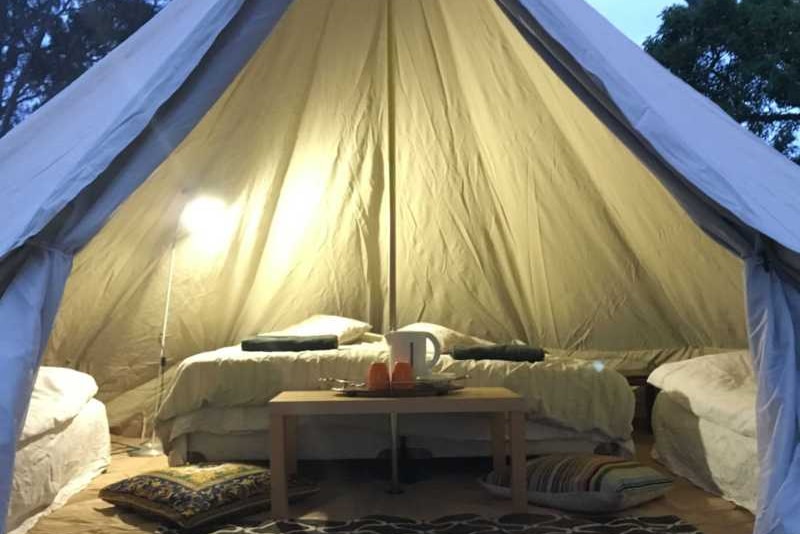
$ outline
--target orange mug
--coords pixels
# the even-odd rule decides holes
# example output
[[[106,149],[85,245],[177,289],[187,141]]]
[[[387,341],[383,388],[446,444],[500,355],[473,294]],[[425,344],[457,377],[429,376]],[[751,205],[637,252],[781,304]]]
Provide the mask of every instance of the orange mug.
[[[395,389],[411,389],[414,385],[414,375],[412,366],[409,362],[399,361],[394,364],[391,380],[392,382],[391,386]]]
[[[382,362],[375,362],[370,365],[367,377],[367,388],[370,390],[388,390],[390,387],[390,378],[387,364]]]

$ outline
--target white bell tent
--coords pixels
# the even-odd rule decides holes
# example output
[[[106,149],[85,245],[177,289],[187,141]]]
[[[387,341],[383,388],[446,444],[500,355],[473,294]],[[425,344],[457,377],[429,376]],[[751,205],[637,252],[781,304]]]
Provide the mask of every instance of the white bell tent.
[[[40,362],[73,367],[94,375],[111,409],[137,397],[129,394],[155,377],[169,252],[182,210],[193,197],[207,195],[226,201],[227,217],[215,230],[176,242],[170,345],[170,362],[323,312],[365,319],[380,330],[425,319],[495,340],[522,339],[540,346],[605,351],[666,350],[751,346],[760,389],[758,411],[762,474],[758,533],[800,532],[800,169],[743,129],[717,107],[670,74],[580,0],[173,0],[162,12],[0,142],[0,372],[0,511],[7,505],[16,442]]]

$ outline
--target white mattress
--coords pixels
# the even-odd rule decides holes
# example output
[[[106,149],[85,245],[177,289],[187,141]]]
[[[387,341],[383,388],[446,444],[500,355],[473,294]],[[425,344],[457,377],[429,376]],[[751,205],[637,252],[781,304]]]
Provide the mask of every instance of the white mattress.
[[[574,350],[560,349],[547,349],[551,357],[568,357],[597,362],[626,376],[647,376],[657,368],[668,363],[687,360],[710,354],[716,354],[738,350],[708,347],[686,347],[682,348],[675,348],[615,351],[610,351],[579,349]]]
[[[101,402],[92,399],[85,403],[76,416],[62,425],[28,439],[16,452],[12,492],[7,522],[8,534],[22,534],[28,531],[40,517],[60,507],[71,497],[83,489],[91,480],[105,469],[110,463],[110,442],[108,422],[105,407]]]
[[[200,453],[206,461],[237,460],[260,460],[269,458],[269,418],[268,407],[260,406],[240,408],[206,408],[178,418],[172,428],[174,434],[168,438],[170,463],[178,466],[189,461],[189,453]],[[391,445],[388,417],[379,415],[349,415],[300,417],[298,423],[298,457],[302,459],[342,459],[373,458]],[[489,419],[478,415],[458,414],[413,414],[399,417],[399,433],[406,438],[408,446],[426,449],[436,457],[460,457],[489,455],[490,451]],[[631,440],[612,440],[598,432],[579,433],[574,430],[542,422],[527,421],[526,430],[529,454],[561,452],[593,452],[597,446],[616,446],[621,453],[633,454],[634,448]]]
[[[98,390],[95,380],[89,375],[69,368],[42,366],[38,371],[31,397],[28,411],[17,448],[58,427],[62,427],[78,415],[88,402],[93,399]]]
[[[319,389],[319,377],[363,379],[371,362],[388,359],[388,346],[384,343],[364,343],[341,347],[337,350],[280,353],[244,352],[237,345],[193,356],[183,361],[178,368],[174,382],[158,416],[158,431],[167,452],[182,435],[214,428],[216,433],[227,424],[227,432],[262,431],[267,429],[266,425],[236,427],[231,419],[210,427],[207,422],[199,422],[199,410],[262,407],[280,391]],[[457,361],[444,355],[435,369],[470,375],[467,386],[504,386],[523,395],[528,403],[528,421],[568,430],[573,435],[601,435],[605,441],[624,443],[630,440],[634,407],[633,393],[622,375],[573,358],[551,358],[535,364],[491,361]],[[459,427],[451,422],[428,427],[449,434],[459,431]],[[424,436],[437,439],[436,433]]]
[[[648,382],[670,395],[671,400],[679,403],[688,411],[703,419],[728,429],[735,433],[751,437],[756,437],[756,414],[755,410],[757,385],[752,367],[752,358],[747,350],[705,356],[689,360],[662,365],[649,376]]]
[[[653,457],[662,463],[673,472],[688,479],[693,483],[707,491],[721,496],[755,513],[758,490],[758,460],[755,437],[741,434],[707,419],[701,418],[686,409],[684,403],[665,392],[660,392],[654,405],[652,421],[655,443],[652,453]]]

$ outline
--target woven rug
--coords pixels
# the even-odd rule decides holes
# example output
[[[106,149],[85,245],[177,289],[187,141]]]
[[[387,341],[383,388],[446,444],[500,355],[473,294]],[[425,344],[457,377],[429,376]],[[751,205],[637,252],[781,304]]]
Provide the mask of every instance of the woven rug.
[[[198,531],[209,534],[440,534],[702,534],[697,528],[684,522],[675,516],[609,518],[605,519],[577,517],[540,512],[536,513],[508,515],[495,519],[469,514],[447,516],[433,521],[418,521],[406,518],[375,515],[351,521],[298,520],[284,521],[267,521],[256,524],[241,524],[221,526]],[[186,534],[179,530],[164,528],[158,530],[158,534]]]

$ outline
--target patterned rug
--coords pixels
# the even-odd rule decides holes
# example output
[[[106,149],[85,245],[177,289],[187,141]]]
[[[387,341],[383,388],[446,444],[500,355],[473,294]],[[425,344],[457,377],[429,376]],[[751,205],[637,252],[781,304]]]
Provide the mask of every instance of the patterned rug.
[[[289,521],[268,521],[257,524],[244,524],[219,526],[201,531],[207,534],[424,534],[702,534],[698,529],[674,516],[592,519],[539,512],[538,513],[507,515],[494,520],[471,514],[446,516],[433,521],[423,522],[405,518],[375,515],[351,521],[295,520]],[[158,534],[186,534],[181,531],[168,528],[158,529]]]

